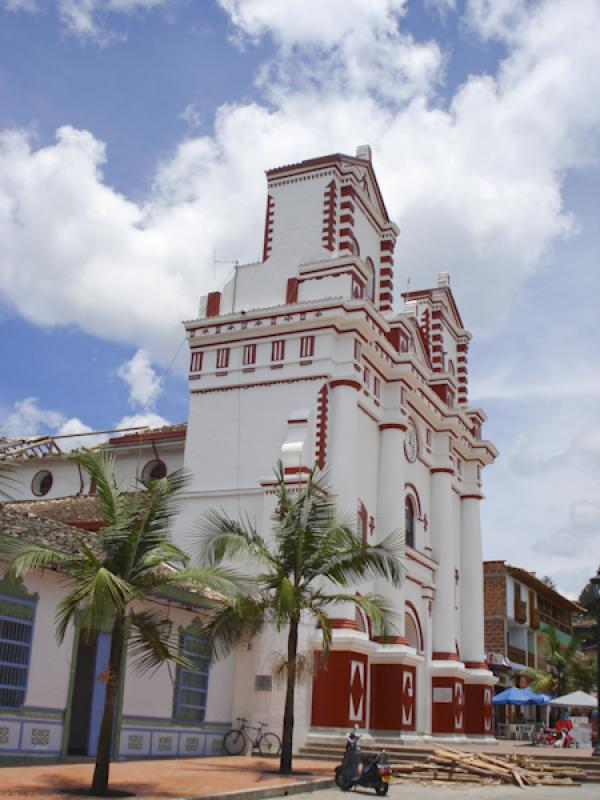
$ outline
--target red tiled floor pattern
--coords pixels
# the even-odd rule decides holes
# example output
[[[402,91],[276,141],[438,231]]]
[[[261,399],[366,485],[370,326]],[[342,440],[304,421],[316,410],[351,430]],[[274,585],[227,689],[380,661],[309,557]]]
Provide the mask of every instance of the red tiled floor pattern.
[[[134,792],[142,798],[176,798],[200,796],[333,777],[333,763],[303,759],[294,759],[294,772],[310,773],[284,777],[277,774],[278,760],[255,757],[232,757],[131,761],[114,763],[111,767],[110,788]],[[90,787],[94,764],[67,764],[8,767],[0,768],[0,797],[15,800],[66,800],[59,790]]]

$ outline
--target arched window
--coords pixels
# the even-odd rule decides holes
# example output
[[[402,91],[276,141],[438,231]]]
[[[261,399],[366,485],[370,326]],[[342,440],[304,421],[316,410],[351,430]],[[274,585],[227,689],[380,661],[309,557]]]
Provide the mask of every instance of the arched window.
[[[151,460],[144,467],[142,471],[142,479],[146,481],[151,480],[157,480],[163,478],[167,473],[167,468],[164,462],[158,459]]]
[[[405,500],[405,545],[414,549],[415,543],[415,514],[413,501],[411,497],[407,496]]]
[[[414,648],[417,652],[421,650],[419,635],[416,624],[412,616],[407,612],[405,612],[405,635],[409,646]]]
[[[31,486],[33,494],[39,497],[43,497],[49,493],[53,484],[53,477],[51,472],[47,470],[41,470],[34,475]]]

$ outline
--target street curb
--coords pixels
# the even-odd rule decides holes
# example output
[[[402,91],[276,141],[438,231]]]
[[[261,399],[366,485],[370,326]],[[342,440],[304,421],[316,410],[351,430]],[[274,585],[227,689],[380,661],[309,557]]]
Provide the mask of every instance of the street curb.
[[[257,789],[226,792],[215,794],[203,795],[181,798],[175,800],[261,800],[265,798],[282,797],[307,792],[311,792],[335,787],[335,778],[325,778],[312,781],[302,781]]]

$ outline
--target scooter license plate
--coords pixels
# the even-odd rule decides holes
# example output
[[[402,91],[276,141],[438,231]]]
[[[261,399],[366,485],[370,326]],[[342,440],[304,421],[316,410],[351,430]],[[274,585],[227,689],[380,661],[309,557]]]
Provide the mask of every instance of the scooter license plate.
[[[387,783],[391,782],[391,776],[389,775],[385,775],[381,777],[383,782]]]

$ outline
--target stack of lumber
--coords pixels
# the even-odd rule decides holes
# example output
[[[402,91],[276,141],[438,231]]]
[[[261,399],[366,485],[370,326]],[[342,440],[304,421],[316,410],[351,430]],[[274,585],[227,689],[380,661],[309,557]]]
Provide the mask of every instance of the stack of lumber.
[[[436,749],[422,764],[407,764],[394,768],[394,776],[403,779],[434,781],[456,781],[484,783],[511,783],[523,788],[536,785],[580,785],[580,781],[585,778],[584,773],[571,767],[549,767],[538,763],[521,755],[513,755],[505,757],[493,756],[481,753],[470,753],[445,747]]]

